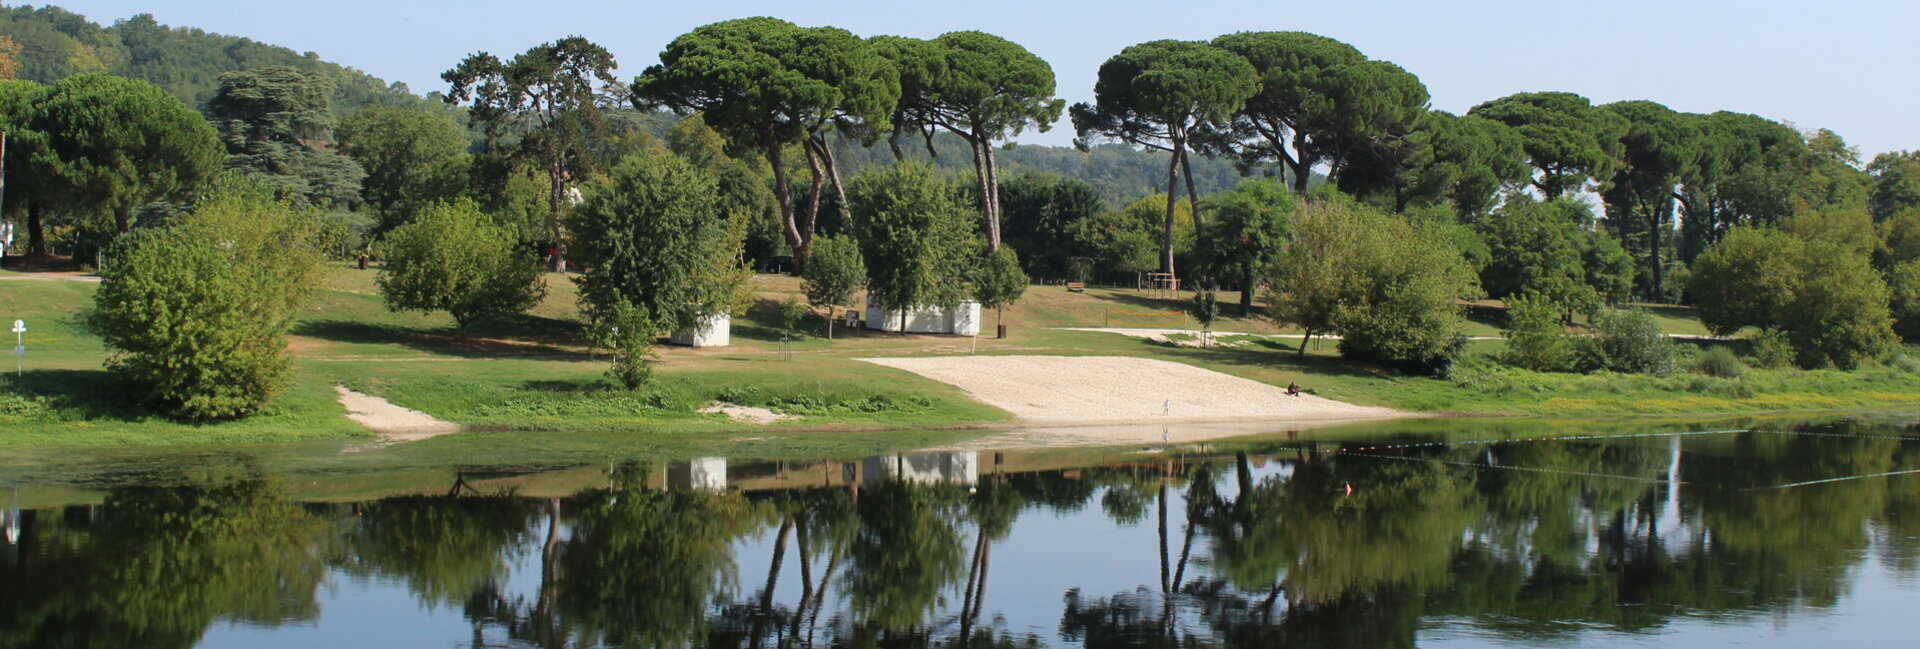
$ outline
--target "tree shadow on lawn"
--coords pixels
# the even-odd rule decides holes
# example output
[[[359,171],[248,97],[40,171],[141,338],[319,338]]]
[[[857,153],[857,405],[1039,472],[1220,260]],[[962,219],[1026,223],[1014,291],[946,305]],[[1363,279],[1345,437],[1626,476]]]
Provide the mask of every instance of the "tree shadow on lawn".
[[[1506,309],[1494,307],[1490,305],[1474,304],[1468,304],[1464,310],[1464,315],[1467,320],[1498,330],[1504,330],[1508,325],[1508,313]]]
[[[1160,347],[1169,355],[1180,359],[1203,364],[1257,367],[1280,371],[1305,372],[1318,375],[1362,378],[1383,376],[1378,372],[1341,358],[1315,355],[1297,356],[1298,345],[1306,344],[1304,340],[1285,340],[1263,339],[1242,346],[1197,348],[1142,341],[1148,344]]]
[[[44,398],[50,408],[63,414],[86,420],[100,420],[137,421],[162,418],[139,405],[127,385],[105,370],[44,369],[29,371],[18,377],[9,376],[0,381],[0,391],[32,398]]]
[[[349,320],[305,320],[294,325],[291,334],[336,342],[368,344],[396,344],[427,353],[468,358],[516,357],[579,361],[591,360],[590,354],[564,345],[584,345],[584,327],[575,322],[531,316],[518,317],[476,324],[470,332],[468,341],[460,342],[453,328],[426,329]]]

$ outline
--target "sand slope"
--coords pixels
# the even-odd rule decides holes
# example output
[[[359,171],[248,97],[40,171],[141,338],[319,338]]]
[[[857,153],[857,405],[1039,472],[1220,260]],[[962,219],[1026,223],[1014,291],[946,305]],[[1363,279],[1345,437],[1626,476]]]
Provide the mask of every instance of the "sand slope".
[[[1281,388],[1184,364],[1153,359],[1121,357],[1001,356],[947,356],[915,358],[868,358],[859,360],[905,370],[959,387],[975,399],[1010,412],[1026,422],[1077,423],[1243,420],[1251,419],[1305,421],[1387,418],[1406,415],[1390,409],[1360,406],[1309,395],[1289,396]]]

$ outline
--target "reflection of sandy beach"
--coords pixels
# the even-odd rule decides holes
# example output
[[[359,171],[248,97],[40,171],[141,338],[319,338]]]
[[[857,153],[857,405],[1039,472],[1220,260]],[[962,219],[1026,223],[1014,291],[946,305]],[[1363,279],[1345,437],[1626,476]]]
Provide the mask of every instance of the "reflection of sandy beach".
[[[1134,357],[995,356],[945,356],[917,358],[874,358],[862,360],[912,372],[959,387],[975,399],[1008,411],[1026,422],[1041,426],[1110,424],[1125,428],[1173,423],[1220,422],[1260,422],[1268,430],[1287,430],[1290,424],[1403,417],[1409,414],[1385,408],[1360,406],[1310,395],[1288,396],[1283,388],[1179,363]]]

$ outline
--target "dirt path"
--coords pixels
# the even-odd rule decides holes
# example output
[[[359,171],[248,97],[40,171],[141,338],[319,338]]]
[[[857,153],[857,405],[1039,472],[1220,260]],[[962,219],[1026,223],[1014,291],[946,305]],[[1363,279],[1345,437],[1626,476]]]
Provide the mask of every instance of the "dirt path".
[[[29,273],[8,273],[0,274],[0,281],[10,280],[15,281],[70,281],[86,283],[98,283],[102,280],[96,275],[65,272],[33,272]]]
[[[1023,421],[1059,425],[1117,424],[1148,425],[1171,422],[1262,421],[1284,429],[1288,422],[1376,419],[1411,416],[1395,410],[1355,405],[1310,395],[1288,396],[1283,388],[1175,362],[1131,357],[1001,356],[944,356],[915,358],[868,358],[859,360],[910,371],[961,388],[974,398],[1012,413]]]
[[[425,413],[398,406],[382,398],[354,391],[342,386],[335,386],[340,402],[348,411],[347,417],[380,436],[382,442],[348,450],[354,451],[400,443],[418,441],[461,431],[462,427],[458,424],[439,420]]]

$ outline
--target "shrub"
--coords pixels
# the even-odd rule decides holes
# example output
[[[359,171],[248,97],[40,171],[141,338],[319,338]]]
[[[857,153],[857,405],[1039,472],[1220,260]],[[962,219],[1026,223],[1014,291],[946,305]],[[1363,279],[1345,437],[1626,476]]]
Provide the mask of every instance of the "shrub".
[[[89,324],[113,351],[105,366],[133,386],[136,399],[166,414],[188,420],[226,419],[258,412],[285,383],[293,367],[284,334],[309,297],[317,275],[319,256],[312,245],[317,217],[274,199],[270,190],[254,183],[226,180],[191,214],[172,227],[142,230],[122,237],[112,248],[113,264],[104,271]]]
[[[1920,374],[1920,358],[1904,353],[1895,356],[1891,362],[1893,367],[1909,374]]]
[[[390,310],[447,311],[455,320],[461,340],[466,339],[470,325],[481,318],[521,313],[545,296],[540,263],[529,251],[518,250],[511,232],[492,223],[470,199],[430,207],[413,221],[392,231],[387,238],[388,257],[377,281]]]
[[[791,297],[779,304],[776,314],[777,324],[781,327],[783,332],[792,333],[796,331],[809,310],[807,305],[794,297]]]
[[[628,389],[635,390],[650,381],[655,358],[651,349],[658,335],[659,327],[644,307],[622,301],[613,304],[595,324],[594,333],[597,342],[612,350],[613,358],[607,375]]]
[[[1539,371],[1566,371],[1572,368],[1575,348],[1561,323],[1562,307],[1544,296],[1528,295],[1507,300],[1508,325],[1505,331],[1507,343],[1501,357],[1502,362],[1517,367]]]
[[[822,236],[814,241],[805,267],[802,272],[803,286],[809,301],[814,306],[827,308],[828,338],[832,338],[835,307],[851,304],[856,294],[867,281],[865,263],[859,252],[858,243],[849,237]]]
[[[1734,379],[1742,376],[1746,368],[1737,356],[1726,346],[1715,346],[1708,349],[1693,360],[1695,371],[1717,378]]]
[[[1662,331],[1652,315],[1641,309],[1625,310],[1604,310],[1594,316],[1595,332],[1583,363],[1589,371],[1602,369],[1625,373],[1665,375],[1675,371],[1679,354],[1678,348]]]
[[[1754,366],[1767,369],[1777,369],[1792,366],[1796,353],[1786,334],[1778,330],[1767,329],[1756,332],[1747,338],[1750,348],[1750,360]]]

